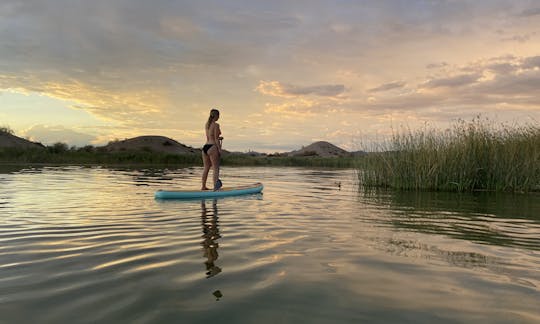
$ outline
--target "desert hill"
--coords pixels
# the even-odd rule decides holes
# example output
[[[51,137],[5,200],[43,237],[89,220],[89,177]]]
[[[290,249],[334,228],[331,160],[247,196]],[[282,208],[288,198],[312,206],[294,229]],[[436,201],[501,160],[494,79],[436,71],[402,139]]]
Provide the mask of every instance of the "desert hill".
[[[30,141],[5,132],[0,132],[0,148],[8,147],[27,148],[41,148],[41,149],[45,148],[42,144],[33,142]]]
[[[179,154],[191,154],[200,153],[200,149],[196,149],[192,147],[189,147],[170,138],[162,136],[140,136],[138,137],[111,142],[103,147],[107,151],[111,152],[126,151],[134,151],[147,150],[157,152]]]
[[[350,156],[349,152],[338,147],[328,142],[324,141],[319,141],[311,144],[298,150],[287,153],[288,156],[309,156],[332,157],[341,157]]]

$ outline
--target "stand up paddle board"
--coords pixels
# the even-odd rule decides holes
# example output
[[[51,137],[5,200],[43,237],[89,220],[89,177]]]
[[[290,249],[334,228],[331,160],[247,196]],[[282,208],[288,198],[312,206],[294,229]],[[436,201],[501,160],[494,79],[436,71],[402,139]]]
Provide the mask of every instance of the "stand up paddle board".
[[[155,192],[155,199],[193,199],[216,198],[234,196],[260,193],[263,189],[263,183],[256,183],[251,185],[238,186],[234,187],[224,187],[216,191],[208,190],[170,190],[159,190]]]

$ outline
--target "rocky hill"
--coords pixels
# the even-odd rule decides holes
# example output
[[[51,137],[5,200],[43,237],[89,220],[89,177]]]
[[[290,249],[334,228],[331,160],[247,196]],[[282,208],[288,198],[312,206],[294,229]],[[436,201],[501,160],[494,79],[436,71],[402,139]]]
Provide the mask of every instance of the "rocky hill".
[[[309,156],[332,157],[343,157],[352,155],[347,151],[342,149],[328,142],[323,141],[319,141],[311,144],[298,150],[287,153],[285,155],[292,156]]]
[[[9,147],[23,148],[25,149],[30,148],[34,148],[41,149],[45,148],[42,144],[33,142],[16,136],[6,132],[0,132],[0,148]]]
[[[111,142],[103,147],[107,151],[111,152],[126,151],[135,151],[146,150],[156,152],[179,154],[200,154],[200,149],[196,149],[192,147],[189,147],[170,138],[162,136],[141,136],[133,138]]]

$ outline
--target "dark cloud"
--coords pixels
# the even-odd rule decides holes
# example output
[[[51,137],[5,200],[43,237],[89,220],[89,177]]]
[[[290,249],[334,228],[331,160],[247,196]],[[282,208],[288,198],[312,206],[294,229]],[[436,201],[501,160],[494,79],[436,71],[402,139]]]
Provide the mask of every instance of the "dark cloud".
[[[493,63],[495,64],[490,64],[486,66],[486,69],[491,71],[497,74],[507,74],[512,73],[516,71],[517,65],[510,63]]]
[[[326,97],[337,97],[343,94],[346,90],[345,85],[325,85],[305,86],[301,86],[281,83],[277,81],[261,81],[256,89],[261,93],[268,95],[280,97],[293,97],[311,95]]]
[[[452,113],[448,112],[445,114],[458,116],[472,110],[477,113],[494,111],[498,105],[503,105],[509,109],[537,109],[540,105],[540,68],[540,56],[520,58],[511,56],[488,59],[481,62],[475,62],[467,69],[473,72],[454,76],[435,78],[418,86],[418,90],[427,89],[436,90],[428,92],[420,91],[403,94],[383,97],[371,102],[362,102],[354,101],[350,103],[343,103],[343,108],[355,110],[369,111],[374,114],[396,111],[409,111],[425,115],[442,114],[445,109],[453,109]],[[481,79],[488,70],[491,74],[491,79]],[[437,90],[442,87],[444,91],[441,95]]]
[[[530,41],[533,34],[535,33],[530,33],[532,34],[516,35],[509,37],[502,38],[502,41],[506,41],[524,43]]]
[[[474,88],[475,91],[486,94],[499,97],[502,95],[501,102],[510,102],[524,96],[540,99],[540,79],[540,71],[531,71],[517,74],[505,75],[500,75],[492,80],[483,83]]]
[[[329,97],[333,97],[341,95],[345,92],[345,85],[327,85],[307,86],[307,87],[292,85],[284,85],[283,89],[285,95],[291,95],[295,96],[306,95],[313,95]]]
[[[444,62],[439,62],[441,63],[432,63],[427,65],[426,68],[429,69],[435,69],[442,68],[448,66],[448,63]]]
[[[369,89],[368,92],[380,92],[385,91],[402,88],[405,87],[406,83],[401,81],[394,81],[396,82],[387,83],[374,88]]]
[[[529,57],[525,59],[524,60],[522,66],[522,67],[527,69],[540,68],[540,56],[535,56],[533,57]]]
[[[528,17],[540,15],[540,7],[535,7],[537,8],[529,8],[522,11],[519,15],[519,16],[524,17]]]
[[[443,78],[432,79],[427,82],[422,86],[426,88],[453,87],[459,87],[471,84],[476,82],[481,76],[480,74],[464,74],[455,76]]]

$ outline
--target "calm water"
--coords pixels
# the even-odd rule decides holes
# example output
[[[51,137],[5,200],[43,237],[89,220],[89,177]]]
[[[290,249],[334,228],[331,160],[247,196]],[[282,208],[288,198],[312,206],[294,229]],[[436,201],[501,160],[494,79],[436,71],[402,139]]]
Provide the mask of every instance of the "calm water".
[[[265,184],[264,194],[208,201],[154,201],[153,192],[161,188],[197,188],[201,168],[170,170],[114,170],[102,168],[63,167],[6,170],[0,174],[0,323],[218,323],[350,323],[354,322],[387,323],[438,323],[449,322],[540,323],[540,195],[480,195],[436,194],[357,193],[354,170],[325,170],[290,168],[223,168],[224,184],[243,184],[261,181]]]

